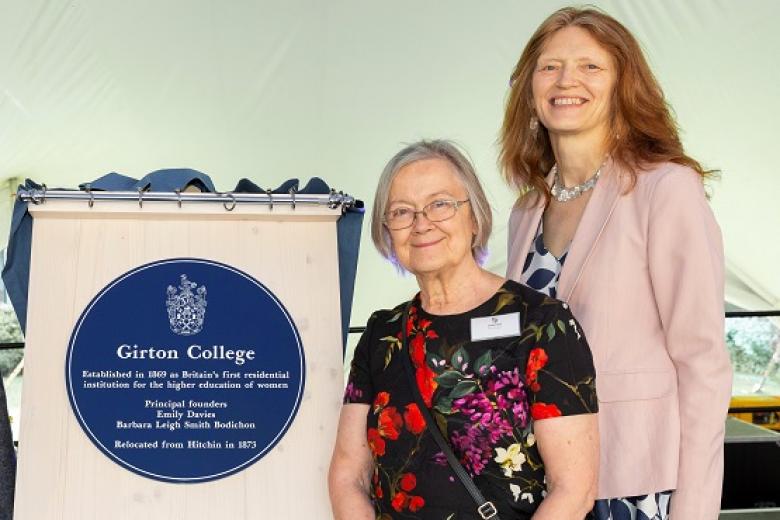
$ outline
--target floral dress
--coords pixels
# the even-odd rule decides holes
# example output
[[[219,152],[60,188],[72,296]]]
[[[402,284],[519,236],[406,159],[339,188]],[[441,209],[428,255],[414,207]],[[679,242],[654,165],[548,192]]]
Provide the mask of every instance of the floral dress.
[[[495,504],[503,520],[528,520],[546,495],[544,469],[533,432],[533,422],[561,416],[597,412],[592,356],[578,325],[565,304],[508,280],[492,298],[467,313],[442,316],[425,313],[417,297],[412,301],[408,322],[401,324],[404,305],[374,313],[356,349],[343,402],[370,404],[367,414],[367,439],[374,461],[371,494],[378,520],[404,519],[469,520],[478,518],[473,502],[428,431],[408,385],[401,356],[411,356],[416,383],[437,424],[458,457],[486,498]],[[485,317],[519,321],[519,335],[472,341],[471,320]],[[401,326],[407,327],[409,352],[402,350]]]

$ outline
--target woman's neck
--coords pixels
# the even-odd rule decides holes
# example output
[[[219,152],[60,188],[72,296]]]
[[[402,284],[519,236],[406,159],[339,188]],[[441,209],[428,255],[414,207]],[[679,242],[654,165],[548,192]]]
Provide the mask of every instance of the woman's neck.
[[[557,135],[551,134],[551,143],[556,161],[558,174],[566,187],[572,187],[580,184],[592,177],[604,162],[607,154],[604,135],[596,134],[587,135]]]
[[[500,287],[505,282],[503,278],[483,269],[474,262],[469,265],[463,265],[429,274],[425,273],[416,275],[420,291],[421,304],[424,310],[432,314],[455,314],[465,312],[472,309],[490,298]]]

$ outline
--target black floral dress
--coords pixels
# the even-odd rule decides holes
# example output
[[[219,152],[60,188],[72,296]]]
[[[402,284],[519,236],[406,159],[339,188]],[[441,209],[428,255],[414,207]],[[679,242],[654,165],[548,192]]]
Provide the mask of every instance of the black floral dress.
[[[373,313],[355,352],[343,403],[368,403],[367,440],[375,462],[370,488],[378,520],[405,519],[455,520],[478,519],[475,506],[428,431],[408,385],[401,356],[410,354],[417,384],[440,429],[450,441],[453,450],[487,499],[495,504],[503,520],[529,519],[546,495],[544,469],[533,434],[533,422],[561,416],[596,412],[595,377],[591,354],[581,330],[565,304],[508,280],[490,300],[464,314],[440,316],[426,313],[419,304],[419,295],[412,302],[408,323],[401,323],[403,306]],[[471,341],[471,319],[489,316],[519,320],[520,336]],[[407,327],[409,352],[402,351],[401,326]]]

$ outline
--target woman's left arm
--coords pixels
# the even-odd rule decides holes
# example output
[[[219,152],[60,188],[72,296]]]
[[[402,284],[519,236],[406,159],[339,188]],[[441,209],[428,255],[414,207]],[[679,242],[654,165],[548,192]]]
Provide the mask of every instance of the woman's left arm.
[[[677,487],[671,501],[671,520],[715,520],[719,514],[723,472],[723,447],[726,415],[731,394],[731,366],[724,340],[724,261],[721,234],[705,196],[700,177],[689,169],[674,165],[657,181],[650,201],[648,245],[648,265],[659,316],[663,327],[668,351],[677,373],[681,430]]]
[[[526,371],[526,382],[532,394],[530,412],[534,420],[533,429],[540,455],[544,464],[547,494],[533,517],[534,520],[581,520],[592,509],[597,490],[599,459],[598,406],[595,390],[595,372],[591,352],[579,325],[566,306],[556,302],[558,309],[543,322],[538,330],[536,347],[530,351]]]
[[[548,493],[533,516],[533,520],[582,520],[593,506],[597,488],[597,471],[599,459],[598,419],[596,414],[583,414],[539,420],[534,423],[534,433],[540,454],[544,462]]]

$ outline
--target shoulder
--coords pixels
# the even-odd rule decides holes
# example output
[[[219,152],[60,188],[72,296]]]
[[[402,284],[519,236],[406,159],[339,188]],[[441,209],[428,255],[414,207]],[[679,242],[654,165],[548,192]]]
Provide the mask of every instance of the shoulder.
[[[534,189],[529,189],[519,195],[511,210],[510,219],[517,218],[522,215],[533,211],[544,205],[544,199],[538,191]]]
[[[651,199],[659,194],[665,194],[669,193],[687,195],[704,195],[704,184],[701,176],[690,167],[670,162],[663,162],[652,165],[637,174],[637,183],[636,187],[638,191],[644,193]]]
[[[362,333],[355,349],[356,353],[361,352],[363,356],[371,357],[373,352],[383,345],[388,338],[399,338],[400,335],[403,310],[406,302],[390,309],[382,309],[374,311],[367,320],[365,329]]]
[[[368,337],[377,338],[390,335],[396,336],[400,332],[401,328],[402,316],[405,308],[411,301],[405,301],[391,308],[380,309],[373,312],[368,318],[365,331],[363,335]]]
[[[564,317],[569,318],[571,313],[567,304],[559,300],[553,298],[512,280],[508,280],[502,289],[508,292],[513,293],[525,308],[526,323],[544,324],[554,322]]]
[[[507,279],[499,292],[509,293],[515,295],[523,302],[530,307],[534,307],[542,305],[547,300],[553,302],[557,301],[523,284],[511,279]]]
[[[381,329],[389,327],[394,323],[396,328],[400,323],[400,319],[404,309],[408,302],[403,302],[392,308],[380,309],[373,312],[369,317],[367,321],[367,331],[374,329]]]

